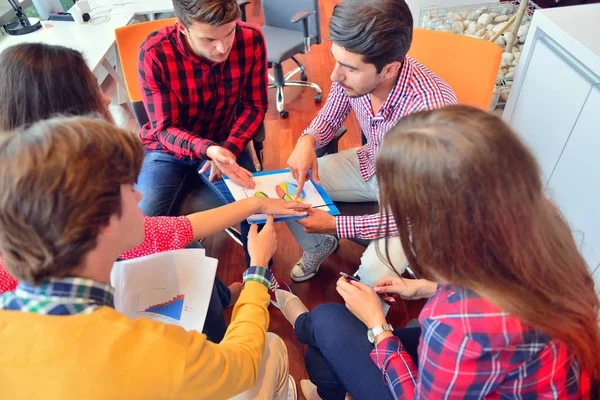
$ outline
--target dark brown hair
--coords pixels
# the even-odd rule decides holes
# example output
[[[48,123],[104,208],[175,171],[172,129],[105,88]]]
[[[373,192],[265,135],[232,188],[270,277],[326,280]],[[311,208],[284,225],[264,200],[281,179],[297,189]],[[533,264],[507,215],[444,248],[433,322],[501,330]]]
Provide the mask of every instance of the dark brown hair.
[[[57,114],[70,115],[98,114],[110,121],[112,120],[103,100],[95,78],[87,66],[81,53],[71,49],[39,43],[29,43],[13,46],[0,53],[0,130],[9,130],[49,118]]]
[[[504,310],[552,337],[566,343],[576,356],[581,366],[597,379],[600,371],[600,338],[598,324],[599,298],[595,292],[593,280],[584,260],[577,248],[568,225],[544,195],[538,166],[533,156],[511,129],[495,115],[467,106],[450,106],[438,110],[421,112],[402,118],[394,128],[387,133],[377,159],[378,180],[381,192],[381,208],[392,212],[406,256],[412,269],[422,277],[472,289]]]
[[[39,122],[21,130],[0,133],[0,250],[7,270],[18,279],[38,285],[44,278],[65,276],[82,262],[84,255],[96,247],[97,237],[101,229],[107,225],[112,215],[120,215],[121,209],[120,184],[134,184],[139,173],[144,155],[143,146],[136,134],[119,128],[106,120],[77,117],[67,118],[56,118]]]
[[[195,22],[204,23],[216,27],[232,22],[240,18],[241,11],[236,0],[173,0],[174,10],[175,15],[183,24],[187,29]]]
[[[388,64],[395,61],[402,62],[408,51],[412,42],[413,20],[409,7],[404,0],[345,0],[335,6],[329,25],[329,40],[350,52],[362,55],[364,62],[374,64],[378,74]]]

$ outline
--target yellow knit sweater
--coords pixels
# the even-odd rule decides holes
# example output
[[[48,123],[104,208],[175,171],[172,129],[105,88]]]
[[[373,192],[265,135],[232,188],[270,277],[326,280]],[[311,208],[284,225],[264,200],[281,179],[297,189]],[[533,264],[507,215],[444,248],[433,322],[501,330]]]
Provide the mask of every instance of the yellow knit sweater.
[[[15,311],[0,311],[0,399],[79,399],[83,400],[188,399],[225,399],[249,389],[256,381],[266,340],[266,331],[269,321],[267,307],[270,300],[266,286],[258,282],[248,281],[233,311],[232,321],[222,342],[218,345],[207,341],[206,336],[195,331],[189,332],[179,327],[145,319],[132,320],[111,308],[104,307],[92,313],[69,316],[51,316]]]

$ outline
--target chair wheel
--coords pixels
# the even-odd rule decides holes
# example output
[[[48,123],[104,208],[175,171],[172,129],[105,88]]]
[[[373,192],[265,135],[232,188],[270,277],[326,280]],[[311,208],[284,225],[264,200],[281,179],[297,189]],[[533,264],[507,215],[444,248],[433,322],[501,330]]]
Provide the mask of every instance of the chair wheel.
[[[301,72],[300,75],[300,80],[305,82],[309,80],[308,79],[307,75],[303,72]]]
[[[282,110],[284,111],[279,112],[280,117],[283,119],[287,119],[289,115],[288,111],[286,110]]]
[[[314,97],[314,101],[317,103],[321,103],[322,99],[322,95],[321,93],[317,93]]]

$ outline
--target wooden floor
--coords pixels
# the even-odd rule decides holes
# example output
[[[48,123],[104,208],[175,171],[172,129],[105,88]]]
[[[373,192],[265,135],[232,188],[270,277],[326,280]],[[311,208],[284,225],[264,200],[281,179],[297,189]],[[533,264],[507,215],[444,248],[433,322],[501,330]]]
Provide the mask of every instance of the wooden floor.
[[[310,309],[321,303],[342,303],[341,299],[334,289],[340,271],[354,273],[358,267],[363,248],[346,240],[341,240],[339,250],[323,263],[317,276],[311,280],[300,284],[292,283],[289,277],[290,270],[301,256],[301,249],[295,242],[285,224],[278,224],[277,230],[279,247],[275,255],[273,268],[276,274],[289,284],[295,294],[299,296]],[[266,170],[286,167],[286,161],[303,129],[308,125],[322,106],[313,102],[314,90],[307,88],[285,88],[286,108],[289,112],[289,119],[280,119],[275,106],[274,90],[270,91],[269,97],[271,106],[265,120],[267,136],[265,143],[264,166]],[[227,284],[240,280],[244,269],[244,255],[241,247],[223,232],[204,242],[208,255],[219,260],[218,276]],[[307,378],[303,360],[304,346],[299,344],[292,328],[277,309],[271,307],[271,320],[269,330],[281,336],[287,345],[290,361],[290,372],[297,382]],[[323,90],[323,102],[328,95],[331,82],[329,77],[334,65],[334,61],[330,53],[331,44],[325,40],[323,44],[311,47],[310,54],[297,57],[306,65],[309,80],[318,84]],[[396,327],[402,327],[412,318],[416,318],[423,302],[400,303],[391,309],[388,320]],[[360,132],[355,118],[352,113],[345,124],[349,131],[340,142],[340,149],[354,148],[360,146]],[[137,125],[128,107],[111,105],[116,124],[129,129],[138,130]],[[334,6],[339,1],[331,0],[321,1],[321,23],[324,40],[327,36],[327,25]],[[248,8],[249,21],[260,26],[262,21],[259,1],[254,1]],[[116,97],[116,85],[109,77],[101,87],[111,97]],[[291,68],[294,63],[290,62],[286,67]],[[305,398],[300,393],[298,398]]]

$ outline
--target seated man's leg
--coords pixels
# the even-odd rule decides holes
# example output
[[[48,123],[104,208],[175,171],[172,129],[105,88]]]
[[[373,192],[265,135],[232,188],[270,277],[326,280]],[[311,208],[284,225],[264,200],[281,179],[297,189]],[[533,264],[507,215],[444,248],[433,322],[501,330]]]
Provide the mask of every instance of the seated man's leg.
[[[389,399],[393,398],[383,379],[382,373],[373,362],[369,356],[374,346],[367,340],[367,329],[365,325],[347,310],[344,305],[336,304],[324,304],[318,306],[310,312],[300,315],[295,322],[296,333],[301,343],[309,345],[311,349],[305,357],[307,371],[311,380],[317,387],[321,398],[342,399],[347,390],[355,399]]]
[[[368,182],[364,181],[360,172],[357,149],[351,149],[319,158],[319,176],[322,186],[333,201],[358,202],[377,201],[377,191],[373,176]],[[288,222],[287,224],[293,235],[304,251],[303,259],[298,262],[292,271],[292,280],[301,281],[309,279],[316,273],[322,261],[332,253],[337,247],[337,240],[332,235],[310,234],[306,233],[301,225],[295,222]]]
[[[402,274],[407,267],[408,263],[399,237],[388,238],[388,250],[392,265],[388,262],[386,254],[386,239],[380,239],[371,241],[361,258],[361,263],[358,270],[358,274],[363,282],[371,286],[381,279],[390,276],[397,276]]]
[[[184,160],[180,160],[172,156],[159,151],[147,151],[138,180],[137,187],[143,196],[140,206],[145,216],[163,216],[175,215],[178,211],[179,205],[189,189],[189,184],[192,179],[197,179],[196,172],[192,163]]]
[[[371,241],[361,258],[361,263],[358,270],[358,274],[362,282],[372,286],[377,282],[382,279],[389,276],[400,276],[404,271],[408,263],[399,237],[394,237],[389,239],[388,244],[388,250],[392,265],[387,261],[385,245],[386,239],[380,239]],[[385,315],[389,310],[389,305],[382,301],[382,305]]]
[[[289,362],[287,350],[284,342],[280,337],[268,331],[267,336],[267,341],[260,367],[258,378],[254,386],[247,391],[233,397],[232,400],[249,400],[254,399],[277,400],[286,400],[289,388]]]

